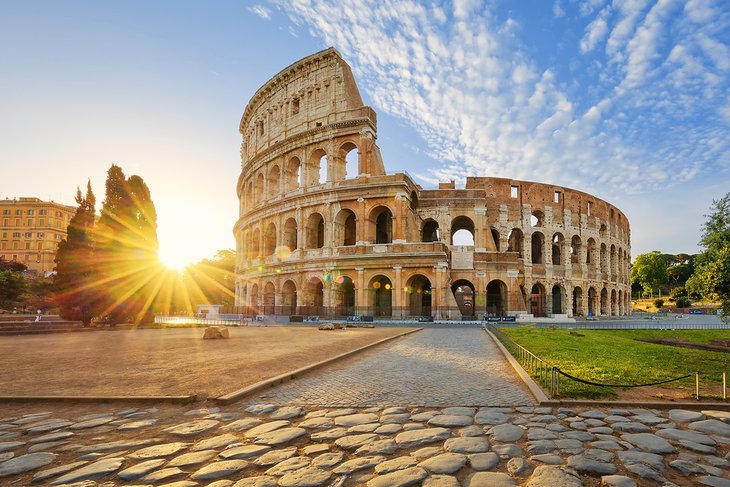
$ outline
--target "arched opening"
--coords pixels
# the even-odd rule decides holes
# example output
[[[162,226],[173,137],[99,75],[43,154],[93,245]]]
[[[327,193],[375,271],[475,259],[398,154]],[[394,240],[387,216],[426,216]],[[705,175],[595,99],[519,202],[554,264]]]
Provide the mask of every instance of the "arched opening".
[[[588,316],[596,316],[597,304],[597,294],[594,288],[590,287],[588,291]]]
[[[507,311],[507,296],[508,296],[506,284],[500,280],[493,280],[487,285],[486,292],[486,314],[493,316],[505,316]]]
[[[469,318],[475,316],[475,289],[472,283],[467,280],[457,280],[454,284],[453,282],[451,289],[462,317]]]
[[[252,234],[251,242],[249,247],[250,251],[250,259],[254,259],[258,258],[261,254],[261,247],[260,249],[261,241],[261,233],[259,228],[256,228]]]
[[[573,290],[573,316],[584,316],[583,303],[583,292],[581,287],[575,287]]]
[[[334,239],[337,246],[350,246],[355,245],[357,236],[356,231],[356,217],[354,212],[348,209],[344,209],[339,212],[335,218]]]
[[[611,302],[611,315],[613,316],[618,315],[618,307],[617,294],[615,289],[612,289],[611,292],[610,296]]]
[[[387,244],[392,242],[392,228],[393,224],[391,211],[388,207],[382,206],[378,206],[371,211],[370,216],[370,221],[374,228],[374,231],[371,235],[371,241],[377,244]]]
[[[532,227],[542,227],[544,222],[544,213],[541,211],[537,210],[531,213],[530,223]]]
[[[559,233],[556,233],[553,235],[551,249],[552,247],[552,261],[553,265],[562,265],[562,250],[564,242],[563,235]]]
[[[490,228],[492,238],[494,242],[495,246],[497,252],[501,251],[500,246],[500,235],[499,231],[494,228]]]
[[[552,288],[551,292],[552,296],[552,314],[565,314],[563,306],[564,302],[563,297],[563,291],[562,287],[556,284]]]
[[[297,250],[298,241],[297,228],[297,224],[295,218],[289,218],[285,221],[282,238],[282,242],[283,252],[292,252]]]
[[[524,245],[524,237],[522,231],[516,228],[510,231],[508,238],[508,247],[507,252],[517,252],[521,258],[523,257]]]
[[[474,235],[474,222],[468,217],[464,216],[460,216],[452,220],[451,229],[451,245],[460,246],[475,246]]]
[[[538,232],[534,232],[531,237],[531,241],[532,261],[533,264],[543,264],[544,262],[543,253],[544,237],[542,233]]]
[[[302,311],[300,314],[315,316],[319,316],[324,315],[324,309],[323,305],[324,301],[324,286],[322,280],[316,277],[312,277],[306,282],[304,291]]]
[[[334,308],[334,314],[338,316],[351,316],[356,314],[355,301],[355,286],[353,281],[349,276],[340,275],[335,278],[332,287],[330,296],[332,300],[331,306]]]
[[[344,178],[349,179],[356,178],[359,173],[359,152],[357,147],[354,143],[348,142],[343,145],[340,149],[341,158],[345,161],[345,169]]]
[[[279,165],[275,165],[269,170],[268,181],[268,196],[273,197],[279,194],[280,190],[280,181],[281,173]]]
[[[408,297],[408,303],[409,307],[408,316],[431,316],[431,301],[432,293],[430,280],[426,277],[422,275],[413,275],[407,282],[405,290]]]
[[[293,191],[301,187],[301,161],[296,157],[292,157],[286,164],[284,174],[284,191],[288,192]]]
[[[581,247],[582,244],[579,236],[576,235],[571,238],[571,264],[579,264]]]
[[[309,215],[305,229],[305,240],[306,248],[309,249],[322,248],[324,245],[324,220],[321,214],[315,212]]]
[[[417,191],[412,191],[410,195],[410,206],[411,210],[416,211],[419,205],[418,196],[416,192]]]
[[[253,284],[250,291],[248,298],[248,305],[253,315],[254,314],[260,314],[259,288],[257,284]]]
[[[269,315],[275,314],[275,285],[271,282],[267,282],[264,287],[263,300],[262,314]]]
[[[422,230],[422,242],[435,242],[439,241],[439,229],[438,222],[432,219],[429,219],[424,222]]]
[[[264,235],[264,256],[273,255],[275,254],[277,242],[276,241],[276,227],[274,223],[271,222],[267,224]]]
[[[291,280],[286,280],[282,286],[281,298],[281,302],[279,306],[280,310],[277,314],[288,316],[290,315],[297,314],[297,295],[295,283]]]
[[[262,173],[259,173],[256,178],[255,188],[254,192],[255,194],[255,199],[258,204],[264,201],[265,197],[264,177]]]
[[[603,288],[601,291],[600,298],[600,311],[602,316],[608,316],[610,313],[609,308],[608,293],[607,289]]]
[[[389,278],[382,275],[374,276],[370,281],[369,287],[372,297],[372,305],[373,315],[379,317],[392,316],[392,284]]]
[[[546,317],[546,303],[545,288],[539,283],[532,286],[530,300],[530,306],[531,312],[534,317]]]
[[[586,264],[590,265],[596,263],[596,243],[593,238],[589,238],[587,244],[586,260]]]

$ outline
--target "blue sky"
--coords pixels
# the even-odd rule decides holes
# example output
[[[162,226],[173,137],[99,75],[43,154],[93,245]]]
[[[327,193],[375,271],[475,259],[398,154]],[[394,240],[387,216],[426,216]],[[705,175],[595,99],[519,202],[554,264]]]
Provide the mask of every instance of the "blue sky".
[[[730,188],[730,4],[720,0],[459,1],[453,2],[302,0],[189,2],[177,1],[30,1],[0,3],[0,197],[35,196],[71,203],[76,188],[90,178],[101,201],[106,169],[114,162],[146,179],[157,207],[161,252],[169,261],[196,260],[234,244],[231,229],[237,217],[235,184],[240,168],[238,122],[248,100],[260,85],[292,62],[327,46],[335,46],[352,67],[364,98],[378,113],[378,139],[388,171],[406,170],[424,186],[469,175],[493,175],[549,182],[588,191],[619,206],[632,224],[633,255],[656,249],[668,252],[696,252],[700,226],[713,198],[722,197]]]

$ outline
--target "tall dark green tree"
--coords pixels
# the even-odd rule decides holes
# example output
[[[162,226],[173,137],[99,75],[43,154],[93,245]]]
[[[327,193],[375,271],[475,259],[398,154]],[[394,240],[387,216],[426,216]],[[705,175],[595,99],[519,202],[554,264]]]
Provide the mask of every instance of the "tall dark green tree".
[[[76,212],[70,221],[67,231],[67,238],[60,243],[56,257],[56,266],[57,274],[55,283],[57,291],[56,301],[60,309],[60,314],[63,319],[80,320],[87,327],[96,314],[100,301],[100,290],[103,285],[100,281],[100,275],[95,264],[94,245],[95,213],[96,200],[89,180],[85,196],[77,189],[76,201],[78,205]]]
[[[148,319],[156,281],[160,276],[161,269],[158,257],[158,249],[156,213],[149,189],[141,177],[135,175],[127,178],[120,167],[113,164],[108,171],[106,182],[106,193],[97,227],[96,249],[97,261],[105,283],[101,314],[111,323],[132,322],[140,322]]]
[[[689,289],[698,291],[706,297],[721,300],[723,317],[726,321],[730,321],[730,192],[722,198],[713,202],[710,213],[706,216],[701,243],[705,250],[696,258],[696,271],[686,284]]]

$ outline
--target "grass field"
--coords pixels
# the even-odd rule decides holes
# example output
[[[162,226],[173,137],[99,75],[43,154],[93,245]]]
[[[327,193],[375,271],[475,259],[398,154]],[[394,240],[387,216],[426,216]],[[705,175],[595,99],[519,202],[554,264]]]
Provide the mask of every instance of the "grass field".
[[[719,394],[722,372],[729,369],[730,354],[697,350],[639,342],[633,338],[677,338],[703,344],[714,338],[730,338],[730,330],[688,330],[676,331],[654,330],[575,330],[584,337],[571,335],[569,330],[515,328],[501,330],[509,337],[538,356],[569,374],[592,382],[617,384],[639,384],[656,382],[701,371],[701,386],[708,394]],[[615,398],[623,394],[623,389],[593,386],[579,383],[563,377],[561,381],[561,396],[573,398]],[[694,393],[694,377],[660,386],[668,391],[690,395]],[[655,388],[636,388],[635,391],[648,390],[650,396],[658,395]]]

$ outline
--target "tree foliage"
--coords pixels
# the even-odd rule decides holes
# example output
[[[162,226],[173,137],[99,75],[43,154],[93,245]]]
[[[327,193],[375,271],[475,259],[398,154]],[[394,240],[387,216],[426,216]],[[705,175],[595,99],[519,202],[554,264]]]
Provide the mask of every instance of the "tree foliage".
[[[65,319],[82,321],[83,325],[88,326],[95,315],[100,299],[100,294],[97,284],[98,274],[94,258],[94,244],[95,210],[96,200],[89,180],[85,197],[77,188],[76,202],[78,206],[76,212],[70,221],[67,231],[67,238],[60,242],[56,257],[56,266],[57,274],[55,283],[57,291],[56,300],[60,310],[60,316]]]
[[[653,251],[648,253],[637,255],[631,268],[631,280],[641,285],[645,293],[651,293],[661,285],[667,283],[667,262],[663,255],[657,251]]]

